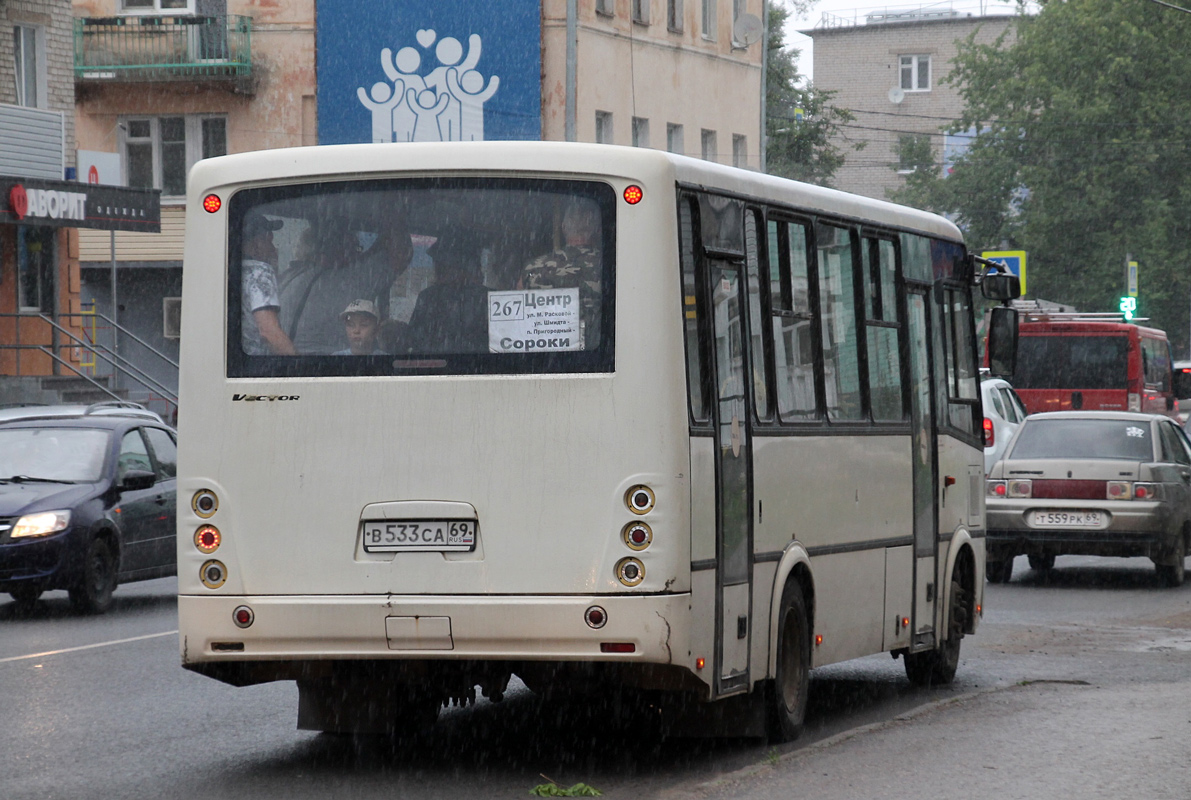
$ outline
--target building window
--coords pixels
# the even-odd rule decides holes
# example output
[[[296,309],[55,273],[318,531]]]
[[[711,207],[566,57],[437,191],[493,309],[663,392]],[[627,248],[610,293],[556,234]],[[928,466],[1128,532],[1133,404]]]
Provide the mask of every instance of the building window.
[[[55,249],[56,229],[44,227],[17,226],[17,238],[18,303],[21,312],[54,314],[54,293],[57,258]]]
[[[702,0],[702,14],[701,18],[702,24],[701,32],[704,39],[712,41],[716,40],[716,19],[717,13],[716,0]]]
[[[47,90],[44,52],[45,46],[44,29],[36,26],[16,25],[13,29],[14,36],[15,86],[16,105],[30,107],[45,107]]]
[[[190,115],[125,119],[122,123],[124,159],[127,172],[127,185],[134,188],[160,189],[165,197],[185,195],[187,173],[193,164],[204,158],[227,154],[226,119],[222,117]]]
[[[718,161],[717,136],[716,131],[704,129],[701,132],[701,155],[704,160],[713,161]]]
[[[747,136],[734,133],[732,140],[732,146],[733,166],[741,168],[747,167],[748,161],[748,157]]]
[[[930,69],[931,57],[927,55],[901,55],[899,59],[900,69],[900,87],[906,91],[930,91]]]
[[[732,43],[734,47],[745,47],[743,42],[737,41],[736,36],[736,26],[740,19],[747,11],[747,0],[733,0],[732,27]]]
[[[631,14],[633,22],[646,25],[650,24],[650,6],[651,0],[631,0]]]
[[[649,120],[645,118],[632,117],[632,145],[635,147],[649,147]]]
[[[611,17],[614,12],[614,0],[596,0],[595,9],[598,14]]]
[[[194,13],[194,0],[122,0],[120,5],[122,13],[137,14],[172,14],[183,13],[190,14]]]
[[[609,144],[613,144],[613,113],[604,111],[595,111],[595,141],[598,143]]]
[[[684,153],[683,132],[683,126],[680,124],[667,123],[667,150],[670,152],[680,154]]]
[[[669,31],[680,33],[683,31],[683,19],[684,13],[683,0],[667,0],[667,27]]]

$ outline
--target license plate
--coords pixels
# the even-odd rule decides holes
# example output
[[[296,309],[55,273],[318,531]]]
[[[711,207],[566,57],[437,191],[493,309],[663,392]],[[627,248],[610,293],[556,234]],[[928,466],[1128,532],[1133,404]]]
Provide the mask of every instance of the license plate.
[[[363,545],[365,552],[417,552],[436,551],[453,552],[474,550],[477,524],[474,520],[386,520],[382,521],[365,521],[363,525]]]
[[[1034,528],[1100,528],[1105,526],[1105,513],[1097,510],[1045,510],[1033,512],[1031,523]]]

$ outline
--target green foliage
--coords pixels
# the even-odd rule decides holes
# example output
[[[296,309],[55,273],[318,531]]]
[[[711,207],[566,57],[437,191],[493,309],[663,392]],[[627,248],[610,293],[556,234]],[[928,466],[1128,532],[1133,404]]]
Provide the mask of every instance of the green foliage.
[[[1191,65],[1191,16],[1146,0],[1069,0],[1044,3],[1037,16],[1021,18],[1012,34],[991,45],[964,42],[948,79],[964,97],[965,111],[952,131],[981,130],[973,145],[946,178],[936,169],[918,170],[892,199],[956,216],[972,249],[1025,249],[1029,255],[1029,294],[1092,311],[1116,310],[1116,299],[1124,293],[1126,253],[1140,263],[1139,314],[1170,333],[1177,352],[1187,350],[1187,313],[1191,289],[1191,209]]]
[[[581,782],[565,788],[548,778],[546,779],[550,782],[538,785],[529,791],[531,796],[544,797],[589,797],[602,796],[602,792],[586,784]]]
[[[766,95],[767,173],[820,185],[829,185],[831,178],[844,162],[844,152],[830,142],[840,125],[854,119],[850,112],[830,105],[834,92],[801,85],[796,63],[800,51],[785,46],[783,28],[792,11],[774,1],[769,5]],[[795,10],[805,13],[810,2],[794,3]]]

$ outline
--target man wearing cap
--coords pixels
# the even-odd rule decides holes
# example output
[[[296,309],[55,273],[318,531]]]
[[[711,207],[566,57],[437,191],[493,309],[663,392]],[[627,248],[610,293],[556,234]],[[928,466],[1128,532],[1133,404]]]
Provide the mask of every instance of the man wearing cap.
[[[250,355],[296,355],[295,346],[280,325],[279,314],[280,305],[277,278],[274,265],[278,256],[272,233],[284,224],[254,211],[245,216],[242,231],[242,307],[241,338],[244,353]]]
[[[349,344],[349,348],[334,352],[333,355],[384,355],[384,351],[377,347],[377,341],[379,325],[379,316],[375,304],[370,300],[358,299],[349,304],[339,316],[340,320],[345,324],[345,331]]]

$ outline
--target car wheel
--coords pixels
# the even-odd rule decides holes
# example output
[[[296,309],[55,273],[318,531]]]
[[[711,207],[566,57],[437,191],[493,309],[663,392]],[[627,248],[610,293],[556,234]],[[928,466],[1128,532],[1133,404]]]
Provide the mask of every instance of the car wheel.
[[[83,613],[96,614],[105,612],[110,606],[117,580],[114,555],[107,541],[96,537],[90,544],[81,575],[75,585],[69,589],[69,598],[75,609]]]
[[[31,585],[29,586],[20,586],[7,590],[19,608],[26,609],[31,608],[43,593],[43,589],[39,586]]]
[[[1185,578],[1186,538],[1181,532],[1175,539],[1172,557],[1174,564],[1156,564],[1156,571],[1160,580],[1165,586],[1173,588],[1183,585]]]
[[[934,685],[951,683],[957,671],[962,640],[967,623],[968,607],[967,599],[968,593],[955,575],[952,581],[950,607],[948,637],[941,645],[932,650],[916,653],[908,653],[904,656],[906,675],[914,685],[927,687]]]
[[[1040,571],[1050,571],[1055,565],[1056,555],[1049,553],[1037,555],[1028,555],[1029,568]]]
[[[986,561],[985,570],[987,580],[991,583],[1004,583],[1009,581],[1012,572],[1013,558],[1011,557],[1005,560],[990,560]]]
[[[801,585],[795,578],[786,583],[778,615],[777,652],[775,678],[767,684],[768,727],[771,740],[782,742],[790,741],[798,737],[802,730],[808,700],[810,667],[810,627]]]

